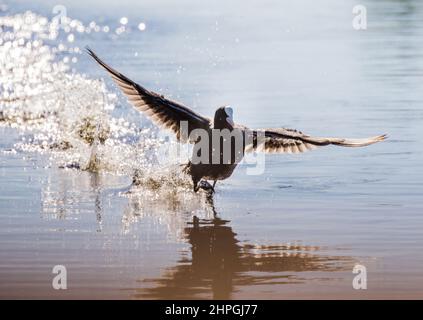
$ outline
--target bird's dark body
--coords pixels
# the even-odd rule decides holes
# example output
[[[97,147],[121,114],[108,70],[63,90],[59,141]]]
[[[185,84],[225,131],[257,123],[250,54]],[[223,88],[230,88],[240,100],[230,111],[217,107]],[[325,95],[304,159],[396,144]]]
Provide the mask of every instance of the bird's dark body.
[[[226,179],[230,177],[240,161],[241,161],[244,155],[245,144],[243,138],[242,132],[238,129],[234,128],[232,124],[227,121],[227,107],[221,107],[216,110],[213,125],[213,129],[209,128],[207,136],[208,156],[203,160],[200,153],[205,151],[198,147],[203,142],[199,141],[194,145],[192,157],[194,159],[202,159],[203,161],[191,161],[187,164],[185,172],[191,175],[195,190],[198,183],[202,180],[210,180],[214,181]],[[226,142],[224,137],[220,135],[225,129],[229,138]],[[224,156],[224,150],[230,150],[230,154]],[[225,149],[225,144],[229,144],[229,148]],[[237,142],[236,137],[243,140]],[[212,130],[214,130],[217,134],[213,135]]]
[[[231,164],[204,164],[200,163],[198,164],[194,164],[190,161],[186,167],[186,173],[190,174],[192,178],[194,185],[203,179],[208,180],[214,180],[212,181],[222,180],[226,179],[230,177],[237,166],[237,163]]]

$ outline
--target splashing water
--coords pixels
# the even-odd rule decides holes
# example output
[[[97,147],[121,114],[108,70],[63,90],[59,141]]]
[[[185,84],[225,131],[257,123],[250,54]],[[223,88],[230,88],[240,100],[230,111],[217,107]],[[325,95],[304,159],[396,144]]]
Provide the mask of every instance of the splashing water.
[[[157,193],[162,188],[174,189],[181,188],[185,190],[190,188],[189,182],[173,159],[168,159],[166,163],[156,161],[161,149],[175,142],[159,138],[157,128],[143,122],[141,129],[129,119],[114,116],[113,111],[120,106],[116,94],[109,91],[102,80],[91,78],[72,69],[70,64],[77,61],[77,55],[83,53],[74,43],[75,37],[72,32],[78,33],[90,28],[107,30],[92,23],[86,28],[80,21],[66,18],[61,23],[28,11],[22,14],[0,17],[0,125],[13,127],[23,132],[21,141],[14,145],[15,151],[48,153],[52,164],[64,168],[73,168],[97,172],[104,171],[124,175],[135,176],[137,185],[145,187]]]

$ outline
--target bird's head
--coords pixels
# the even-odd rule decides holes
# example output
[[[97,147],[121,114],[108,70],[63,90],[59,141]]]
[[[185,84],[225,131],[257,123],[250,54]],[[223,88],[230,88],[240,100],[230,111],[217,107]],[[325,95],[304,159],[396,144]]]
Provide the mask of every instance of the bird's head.
[[[233,129],[234,125],[233,116],[233,109],[229,106],[225,106],[218,108],[215,113],[214,120],[214,128],[218,129],[222,129],[226,128],[229,129]]]

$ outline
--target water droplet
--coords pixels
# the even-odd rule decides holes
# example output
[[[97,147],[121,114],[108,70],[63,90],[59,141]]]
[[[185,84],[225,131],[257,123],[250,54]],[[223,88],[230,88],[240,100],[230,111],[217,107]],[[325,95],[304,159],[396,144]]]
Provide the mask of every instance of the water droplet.
[[[140,22],[142,23],[139,23],[138,28],[140,31],[144,31],[146,28],[146,24],[144,22]]]
[[[124,26],[120,26],[122,27],[118,27],[115,31],[116,34],[119,35],[125,32],[125,30],[126,30]]]
[[[68,43],[69,42],[73,42],[75,38],[73,34],[69,34],[67,38]]]
[[[128,18],[126,17],[121,17],[120,22],[122,25],[126,25],[128,22]]]

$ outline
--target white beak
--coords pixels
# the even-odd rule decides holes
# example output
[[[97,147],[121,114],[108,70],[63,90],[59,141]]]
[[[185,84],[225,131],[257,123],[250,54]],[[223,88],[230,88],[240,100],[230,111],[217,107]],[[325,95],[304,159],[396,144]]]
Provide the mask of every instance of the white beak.
[[[234,122],[232,118],[228,117],[227,116],[226,121],[230,124],[231,124],[232,127],[234,127]]]
[[[227,116],[226,121],[233,126],[234,126],[233,115],[233,109],[229,106],[225,107],[224,109]]]

